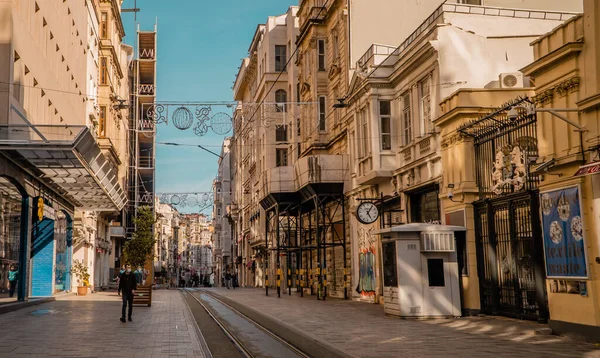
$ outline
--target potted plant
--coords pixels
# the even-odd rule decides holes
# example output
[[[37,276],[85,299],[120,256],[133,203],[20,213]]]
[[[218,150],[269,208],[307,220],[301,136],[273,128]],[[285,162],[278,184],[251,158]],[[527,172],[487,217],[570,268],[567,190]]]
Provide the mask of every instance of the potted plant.
[[[84,261],[74,260],[74,264],[71,269],[71,273],[75,274],[78,282],[77,291],[77,295],[84,296],[87,294],[89,284],[89,280],[90,274],[88,273],[88,269],[87,265],[84,265],[83,262]]]

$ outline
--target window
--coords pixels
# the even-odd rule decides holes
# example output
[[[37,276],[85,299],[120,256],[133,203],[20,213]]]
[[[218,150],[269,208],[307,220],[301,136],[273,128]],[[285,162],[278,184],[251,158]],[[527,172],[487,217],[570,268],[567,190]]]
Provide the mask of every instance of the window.
[[[383,261],[383,265],[384,287],[397,287],[398,285],[397,275],[396,256],[396,241],[391,241],[393,242],[382,243]]]
[[[107,137],[106,136],[106,106],[100,106],[99,124],[98,133],[98,137],[103,138]]]
[[[321,131],[325,131],[326,129],[326,97],[324,96],[320,96],[319,99],[319,130]]]
[[[287,156],[288,150],[286,149],[276,149],[276,166],[278,167],[287,166]]]
[[[370,153],[369,144],[369,135],[367,115],[367,108],[364,108],[360,114],[360,132],[359,134],[360,138],[358,142],[361,143],[360,153],[360,157],[363,158],[367,157]]]
[[[284,90],[277,90],[275,94],[276,102],[276,111],[279,112],[287,112],[287,92]]]
[[[390,101],[379,101],[380,116],[380,120],[381,142],[381,150],[391,150],[391,105]]]
[[[443,259],[427,259],[427,260],[429,287],[445,287],[444,270]]]
[[[103,12],[101,13],[100,30],[100,38],[103,39],[107,39],[108,37],[108,16],[107,12]]]
[[[296,85],[296,102],[300,103],[300,83],[299,81]]]
[[[339,38],[337,34],[334,34],[333,39],[333,57],[334,61],[338,59],[339,55]]]
[[[432,223],[437,224],[441,223],[441,219],[439,205],[438,190],[437,186],[430,186],[420,191],[410,194],[411,222],[428,223]]]
[[[102,57],[100,60],[100,84],[103,85],[108,85],[108,67],[107,65],[108,61],[106,57]]]
[[[431,78],[429,75],[428,77],[419,82],[420,109],[420,124],[421,135],[426,135],[430,131],[431,119],[431,103],[430,98]]]
[[[482,0],[457,0],[456,2],[460,4],[478,5],[482,5]]]
[[[404,145],[408,145],[412,139],[412,129],[411,116],[410,93],[408,92],[402,96],[403,100],[403,109],[402,113],[403,117],[404,135],[403,134],[404,140]]]
[[[298,118],[296,119],[297,129],[297,133],[298,139],[300,138],[301,134],[301,123],[300,118]]]
[[[325,71],[326,64],[325,63],[325,41],[323,40],[318,40],[318,70],[321,71]]]
[[[277,125],[276,128],[276,141],[279,142],[283,142],[287,141],[287,126],[285,125]]]
[[[286,50],[286,46],[282,45],[276,45],[275,48],[275,71],[281,72],[286,70],[285,66],[287,58]]]

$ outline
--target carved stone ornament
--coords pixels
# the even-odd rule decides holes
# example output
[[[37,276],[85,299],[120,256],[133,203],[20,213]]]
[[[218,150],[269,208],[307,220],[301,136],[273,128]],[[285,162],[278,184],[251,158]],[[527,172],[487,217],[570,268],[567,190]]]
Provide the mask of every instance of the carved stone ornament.
[[[523,189],[527,179],[525,159],[521,148],[517,145],[513,146],[506,146],[498,150],[496,154],[492,172],[492,184],[491,191],[498,195],[502,193],[504,189],[512,186],[516,192]]]
[[[466,137],[463,133],[459,132],[456,132],[445,138],[441,141],[441,146],[444,150],[445,149],[458,143],[463,142]]]
[[[533,98],[536,105],[540,105],[547,104],[551,102],[553,98],[555,93],[559,96],[563,97],[570,93],[576,92],[579,88],[580,82],[580,76],[574,76],[540,93]]]

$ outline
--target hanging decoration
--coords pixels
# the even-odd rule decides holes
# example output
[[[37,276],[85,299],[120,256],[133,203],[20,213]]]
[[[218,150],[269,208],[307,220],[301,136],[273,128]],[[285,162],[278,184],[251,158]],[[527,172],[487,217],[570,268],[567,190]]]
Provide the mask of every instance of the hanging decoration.
[[[203,211],[209,208],[212,208],[214,199],[214,193],[210,192],[191,192],[187,193],[157,193],[160,202],[162,203],[180,207],[197,208],[198,211]]]

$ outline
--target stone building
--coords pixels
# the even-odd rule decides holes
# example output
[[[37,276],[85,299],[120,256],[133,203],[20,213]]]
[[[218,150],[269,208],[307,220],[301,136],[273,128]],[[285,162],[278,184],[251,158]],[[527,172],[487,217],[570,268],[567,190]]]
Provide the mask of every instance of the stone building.
[[[98,59],[101,54],[99,28],[101,3],[97,1],[66,2],[30,1],[23,0],[0,3],[0,36],[4,45],[0,51],[0,125],[4,133],[0,141],[3,215],[10,219],[4,221],[0,270],[5,271],[9,264],[17,264],[19,271],[18,299],[22,300],[32,296],[50,296],[80,284],[68,274],[74,255],[90,267],[92,275],[90,284],[97,287],[107,283],[109,274],[107,253],[111,250],[106,216],[99,218],[98,213],[120,212],[127,200],[122,179],[125,175],[117,163],[127,156],[120,143],[114,145],[114,154],[99,137],[100,102],[113,114],[106,128],[119,138],[118,122],[121,110],[107,93],[96,91],[98,84]],[[127,68],[127,48],[121,47],[119,31],[115,30],[116,72]],[[111,90],[111,94],[128,94],[126,82]],[[84,214],[75,214],[90,211],[89,221],[78,220]],[[126,132],[126,123],[119,129]]]
[[[290,7],[285,14],[269,17],[265,24],[258,25],[249,49],[249,57],[243,60],[234,85],[234,98],[239,104],[234,116],[234,135],[231,146],[232,203],[228,214],[235,223],[233,237],[236,250],[235,256],[239,285],[263,287],[265,283],[265,250],[267,243],[265,239],[265,209],[260,203],[269,193],[274,182],[286,185],[293,181],[291,166],[297,158],[298,128],[297,81],[297,68],[291,63],[285,66],[295,49],[295,39],[298,33],[297,7]],[[273,262],[270,269],[274,272]]]
[[[231,138],[226,138],[223,143],[220,155],[217,175],[213,182],[213,188],[214,202],[212,216],[212,225],[214,229],[212,240],[213,244],[212,255],[212,260],[214,275],[215,286],[220,287],[222,283],[222,279],[227,271],[232,273],[234,269],[232,257],[232,227],[229,216],[227,214],[227,207],[231,205],[231,180],[230,157]]]

